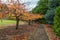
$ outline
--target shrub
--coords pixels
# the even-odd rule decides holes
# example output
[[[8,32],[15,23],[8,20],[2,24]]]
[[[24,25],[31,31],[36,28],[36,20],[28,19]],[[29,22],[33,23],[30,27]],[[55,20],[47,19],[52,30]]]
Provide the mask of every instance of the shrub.
[[[60,37],[60,6],[56,8],[55,12],[54,23],[53,29],[56,35]]]
[[[53,24],[54,13],[54,9],[50,9],[50,11],[49,9],[45,15],[45,17],[46,23],[51,24]]]

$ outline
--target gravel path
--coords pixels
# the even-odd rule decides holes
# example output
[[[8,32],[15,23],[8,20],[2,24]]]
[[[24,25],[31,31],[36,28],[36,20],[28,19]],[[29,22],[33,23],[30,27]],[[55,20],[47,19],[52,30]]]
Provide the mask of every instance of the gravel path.
[[[28,40],[49,40],[47,35],[45,31],[43,26],[41,25],[40,24],[38,28],[33,35],[32,34],[31,39]]]

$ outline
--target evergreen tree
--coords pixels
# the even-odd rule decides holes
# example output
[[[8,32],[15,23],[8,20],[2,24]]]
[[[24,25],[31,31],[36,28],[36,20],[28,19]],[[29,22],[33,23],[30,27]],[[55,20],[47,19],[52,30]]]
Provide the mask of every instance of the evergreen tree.
[[[34,13],[38,13],[45,14],[48,8],[48,4],[47,6],[48,2],[48,0],[39,0],[38,4],[37,5],[32,11]]]

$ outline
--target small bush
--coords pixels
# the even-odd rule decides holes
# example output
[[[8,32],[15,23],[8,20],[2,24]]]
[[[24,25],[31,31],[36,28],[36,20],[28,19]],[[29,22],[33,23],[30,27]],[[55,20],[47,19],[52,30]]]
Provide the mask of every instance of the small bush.
[[[56,8],[55,12],[54,23],[53,29],[56,35],[60,37],[60,6]]]
[[[54,9],[47,10],[47,13],[45,15],[45,19],[47,24],[53,24],[54,14]]]

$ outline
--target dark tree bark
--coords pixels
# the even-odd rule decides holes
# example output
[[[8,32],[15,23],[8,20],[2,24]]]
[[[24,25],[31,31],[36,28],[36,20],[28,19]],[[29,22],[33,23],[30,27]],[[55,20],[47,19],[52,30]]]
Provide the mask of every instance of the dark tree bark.
[[[29,25],[31,25],[31,21],[29,19],[28,24]]]
[[[19,23],[19,17],[16,17],[16,29],[18,29]]]

